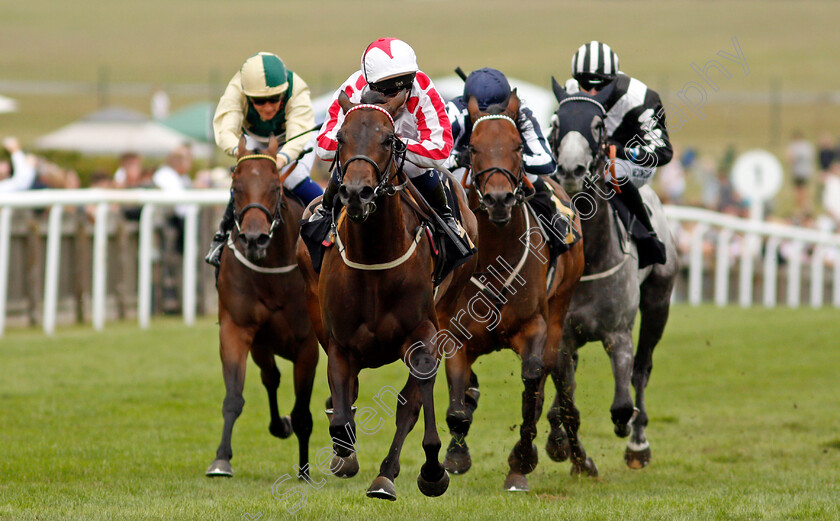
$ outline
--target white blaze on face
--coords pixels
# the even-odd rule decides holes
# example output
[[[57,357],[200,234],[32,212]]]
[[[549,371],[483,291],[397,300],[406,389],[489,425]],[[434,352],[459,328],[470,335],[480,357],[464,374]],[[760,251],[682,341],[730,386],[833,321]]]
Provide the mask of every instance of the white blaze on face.
[[[570,131],[562,138],[557,151],[557,157],[559,174],[574,172],[580,166],[588,166],[594,158],[588,142],[578,131]]]

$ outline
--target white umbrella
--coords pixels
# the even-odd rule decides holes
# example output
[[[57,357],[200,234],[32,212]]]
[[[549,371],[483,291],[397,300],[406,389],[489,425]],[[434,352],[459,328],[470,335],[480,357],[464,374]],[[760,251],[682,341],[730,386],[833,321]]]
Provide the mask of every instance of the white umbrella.
[[[0,113],[13,112],[17,111],[17,102],[10,98],[0,95]]]
[[[181,144],[189,143],[195,157],[208,157],[214,152],[210,145],[198,142],[192,138],[154,121],[142,114],[119,108],[109,108],[90,115],[82,120],[68,125],[58,130],[37,139],[34,144],[37,149],[74,151],[90,155],[116,155],[128,152],[135,152],[144,156],[164,156]]]

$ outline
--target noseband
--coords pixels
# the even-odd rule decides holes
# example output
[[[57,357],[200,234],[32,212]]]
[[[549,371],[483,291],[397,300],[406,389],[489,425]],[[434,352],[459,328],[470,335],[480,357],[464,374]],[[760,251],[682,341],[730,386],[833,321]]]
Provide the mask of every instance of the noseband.
[[[286,205],[283,199],[282,186],[280,194],[277,201],[273,215],[264,205],[257,203],[250,203],[246,205],[239,211],[234,204],[234,222],[238,233],[242,233],[241,228],[241,223],[247,210],[255,208],[263,212],[266,216],[271,224],[268,232],[269,240],[272,238],[277,226],[284,223],[281,210]],[[266,159],[272,162],[276,166],[276,158],[266,154],[253,154],[243,156],[237,160],[237,169],[243,161],[253,159]],[[235,189],[231,187],[231,195],[235,195]]]
[[[496,166],[489,167],[478,171],[472,170],[472,183],[479,197],[479,201],[480,209],[485,210],[484,200],[484,192],[491,177],[497,173],[505,176],[514,188],[512,192],[516,198],[518,203],[524,201],[526,197],[520,192],[524,183],[524,164],[520,159],[520,168],[517,175],[505,168]],[[473,124],[473,131],[483,121],[496,119],[509,121],[518,130],[516,123],[513,119],[505,115],[499,114],[492,114],[479,117]],[[479,184],[478,179],[485,174],[489,174],[484,180],[483,184]],[[475,153],[471,146],[470,151],[471,156]],[[474,164],[472,156],[469,163]]]

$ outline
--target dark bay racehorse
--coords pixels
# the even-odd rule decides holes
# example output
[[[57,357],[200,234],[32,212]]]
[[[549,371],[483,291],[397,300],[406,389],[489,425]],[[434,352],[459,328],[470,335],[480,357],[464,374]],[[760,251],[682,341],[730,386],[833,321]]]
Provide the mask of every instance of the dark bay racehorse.
[[[405,149],[395,133],[394,118],[407,97],[404,92],[388,100],[372,92],[359,104],[353,104],[342,92],[338,101],[346,116],[338,135],[337,165],[342,177],[338,194],[345,209],[336,226],[335,246],[326,250],[319,276],[314,273],[303,240],[298,246],[298,259],[306,280],[310,314],[328,358],[328,374],[333,410],[329,425],[335,451],[331,468],[338,477],[352,477],[360,469],[355,451],[356,423],[351,408],[359,393],[358,372],[402,360],[410,369],[408,380],[398,397],[395,434],[389,451],[367,493],[369,497],[396,500],[395,479],[400,471],[399,456],[406,436],[417,422],[422,404],[425,430],[422,445],[426,456],[417,481],[422,494],[438,497],[447,490],[450,478],[438,459],[441,444],[435,421],[433,387],[441,355],[437,348],[438,321],[433,290],[433,255],[416,202],[406,195],[409,182],[402,171]],[[441,300],[454,300],[475,265],[469,262],[453,273],[454,281],[439,288]],[[465,218],[464,227],[475,236],[475,223],[460,192],[460,202]]]
[[[465,439],[478,399],[477,379],[470,369],[478,357],[506,347],[514,350],[521,357],[522,397],[522,421],[519,440],[508,457],[509,471],[504,486],[507,491],[525,491],[529,490],[527,476],[537,465],[536,424],[542,410],[544,381],[554,369],[566,314],[575,288],[584,268],[583,246],[580,240],[558,259],[553,277],[548,282],[549,248],[541,234],[537,216],[524,201],[523,193],[526,181],[522,156],[523,143],[515,121],[519,111],[519,99],[514,89],[507,105],[490,106],[485,113],[480,111],[475,97],[469,99],[468,110],[473,125],[469,147],[472,176],[468,203],[476,215],[481,246],[475,275],[461,295],[455,310],[462,310],[444,322],[463,345],[445,361],[451,399],[446,418],[452,435],[445,463],[447,469],[457,474],[466,472],[472,463]],[[568,196],[555,184],[555,194],[568,201]],[[581,228],[576,218],[574,226]]]
[[[576,209],[581,215],[585,245],[586,269],[574,296],[566,321],[559,364],[563,378],[557,382],[558,396],[549,413],[552,429],[546,449],[553,459],[561,461],[571,454],[574,471],[597,475],[597,468],[585,452],[577,435],[581,417],[574,404],[575,372],[578,349],[587,342],[600,341],[610,358],[615,384],[614,398],[610,411],[616,434],[621,437],[631,434],[625,453],[625,462],[632,468],[642,468],[649,463],[652,454],[644,432],[648,422],[644,394],[652,368],[652,354],[663,333],[668,318],[671,295],[678,267],[674,241],[658,198],[650,187],[640,189],[645,205],[649,208],[656,231],[666,248],[667,262],[639,269],[636,245],[615,215],[608,200],[620,188],[617,181],[606,182],[604,173],[609,163],[604,145],[606,140],[604,102],[609,93],[606,89],[592,97],[584,93],[569,95],[555,80],[554,89],[559,103],[549,140],[558,161],[558,177],[566,191],[573,195]],[[632,332],[637,310],[641,316],[638,345],[634,358]],[[631,381],[635,391],[635,409],[630,390]]]
[[[317,341],[306,310],[303,279],[296,263],[295,251],[302,208],[297,201],[285,196],[276,168],[277,141],[272,138],[266,153],[255,154],[246,151],[244,137],[240,142],[237,164],[232,176],[232,189],[235,205],[235,226],[222,257],[217,283],[219,299],[220,349],[226,392],[223,407],[224,427],[216,458],[205,473],[209,476],[232,476],[233,470],[230,464],[232,428],[244,405],[243,392],[248,352],[261,370],[262,382],[268,393],[270,412],[269,430],[275,437],[288,438],[293,432],[298,437],[300,476],[307,474],[309,437],[312,430],[312,418],[309,407],[318,354]],[[275,354],[294,363],[295,404],[290,417],[278,415],[277,393],[281,376],[275,361]]]

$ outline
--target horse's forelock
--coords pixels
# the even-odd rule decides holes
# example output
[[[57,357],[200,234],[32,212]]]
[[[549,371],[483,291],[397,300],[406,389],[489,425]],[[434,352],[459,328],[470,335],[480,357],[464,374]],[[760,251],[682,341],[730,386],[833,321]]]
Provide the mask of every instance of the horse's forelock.
[[[504,101],[503,103],[495,104],[488,106],[484,112],[488,114],[495,115],[502,114],[507,111],[508,103]]]
[[[373,90],[369,90],[363,94],[361,99],[361,103],[368,104],[383,104],[387,102],[387,98],[381,93]]]

